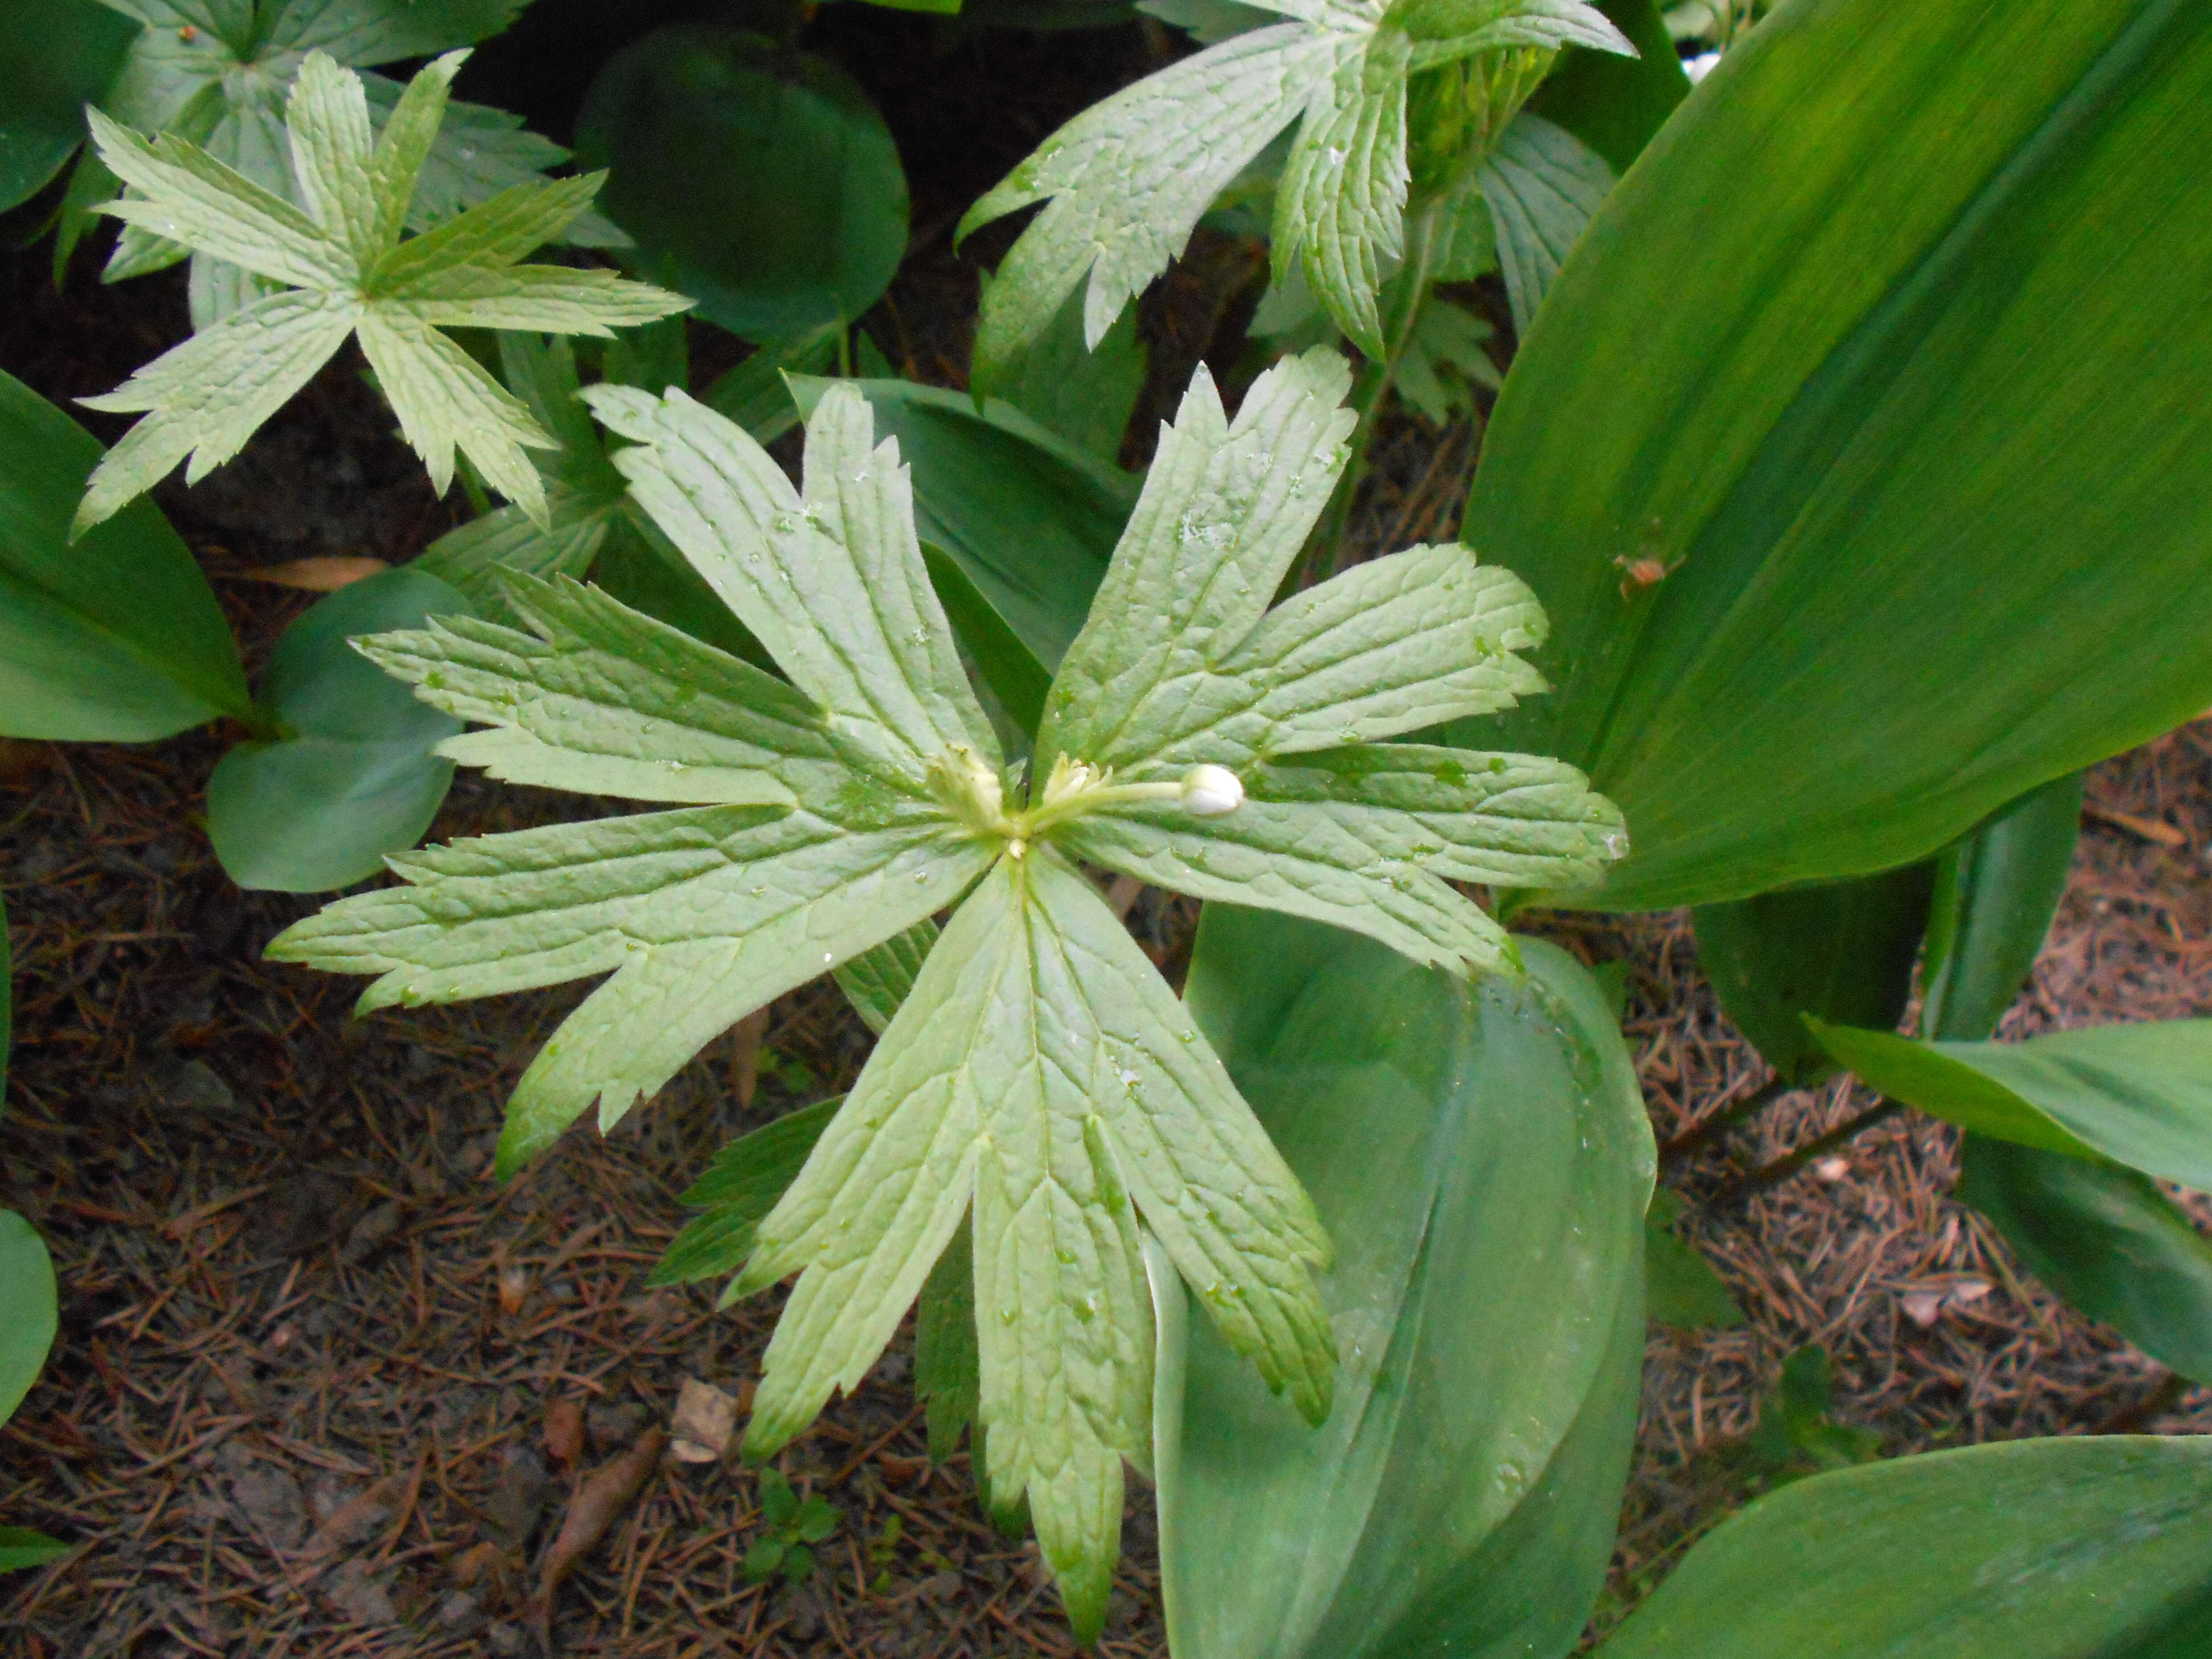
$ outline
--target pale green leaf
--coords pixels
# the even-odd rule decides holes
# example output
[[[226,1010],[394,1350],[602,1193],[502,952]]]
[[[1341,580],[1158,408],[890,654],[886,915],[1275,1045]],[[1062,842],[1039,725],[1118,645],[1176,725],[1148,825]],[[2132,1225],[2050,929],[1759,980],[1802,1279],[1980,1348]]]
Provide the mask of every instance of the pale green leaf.
[[[544,331],[608,337],[614,328],[641,325],[667,317],[676,308],[664,292],[625,280],[609,270],[534,266],[491,270],[465,266],[416,276],[403,292],[380,294],[375,307],[381,315],[404,314],[428,325]]]
[[[403,102],[401,119],[389,127],[381,147],[374,137],[361,81],[321,52],[309,55],[301,67],[286,112],[294,179],[305,213],[319,228],[319,246],[345,249],[348,276],[368,270],[395,234],[421,158],[405,141],[412,125],[425,148],[442,109],[442,98],[423,97],[420,120],[410,120],[407,105],[416,99],[414,88]],[[441,89],[459,65],[451,58],[440,61],[434,72],[417,78],[416,87]],[[396,150],[400,156],[396,172],[390,156]]]
[[[439,752],[507,781],[643,801],[780,806],[830,798],[846,776],[817,712],[784,682],[573,580],[547,582],[516,574],[505,583],[509,604],[531,632],[462,617],[434,620],[426,630],[378,635],[359,647],[388,672],[416,685],[422,699],[456,716],[489,726],[448,740]]]
[[[965,216],[958,234],[1041,200],[1050,203],[1015,243],[983,305],[975,352],[987,374],[1044,331],[1064,300],[1089,273],[1085,331],[1094,345],[1130,298],[1167,266],[1213,201],[1293,118],[1304,117],[1276,200],[1273,240],[1279,277],[1297,257],[1332,315],[1365,350],[1381,354],[1376,292],[1385,265],[1396,258],[1408,184],[1407,101],[1408,72],[1485,54],[1577,45],[1633,55],[1633,47],[1588,0],[1412,0],[1388,8],[1378,0],[1275,0],[1266,8],[1295,21],[1235,33],[1097,105],[1062,127]]]
[[[1386,27],[1335,64],[1325,93],[1309,106],[1277,193],[1272,259],[1279,277],[1295,259],[1301,262],[1310,289],[1355,344],[1373,359],[1386,356],[1376,301],[1382,270],[1402,254],[1402,222],[1409,176],[1407,155],[1407,80],[1412,44],[1401,31]]]
[[[1413,66],[1419,70],[1490,52],[1521,47],[1552,51],[1571,46],[1629,57],[1637,56],[1636,48],[1591,0],[1401,0],[1390,9],[1389,19],[1417,41]]]
[[[522,125],[521,118],[505,111],[460,100],[451,100],[416,182],[405,222],[410,230],[425,231],[514,185],[536,179],[569,159],[568,150]],[[574,246],[611,248],[630,247],[632,240],[600,211],[592,208],[571,221],[554,240]],[[395,101],[401,88],[384,76],[364,75],[373,116]]]
[[[507,609],[503,573],[511,572],[546,579],[565,576],[580,579],[589,572],[610,532],[613,508],[594,493],[580,492],[556,480],[546,485],[546,525],[539,526],[516,505],[498,508],[442,535],[411,562],[413,567],[444,580],[467,597],[479,615],[495,620],[519,621]]]
[[[745,807],[705,807],[465,841],[390,860],[410,884],[344,900],[281,934],[269,954],[336,970],[381,974],[361,1000],[363,1012],[395,1003],[455,1000],[615,971],[568,1019],[525,1073],[511,1102],[498,1164],[507,1173],[534,1156],[597,1100],[603,1129],[619,1119],[641,1095],[652,1095],[706,1042],[753,1010],[950,902],[984,867],[985,854],[948,839],[945,822],[915,813],[883,826],[853,830],[805,811]]]
[[[1541,643],[1542,611],[1522,583],[1455,544],[1414,548],[1358,566],[1269,611],[1267,607],[1335,481],[1351,416],[1338,406],[1346,385],[1340,358],[1323,350],[1278,365],[1252,387],[1233,427],[1224,422],[1209,380],[1197,379],[1160,451],[1085,629],[1063,663],[1038,740],[1041,757],[1062,753],[1092,764],[1159,771],[1207,761],[1238,769],[1258,758],[1387,738],[1466,714],[1495,712],[1544,687],[1540,677],[1512,652]]]
[[[825,394],[807,428],[804,497],[755,441],[726,419],[674,389],[658,399],[633,389],[599,386],[585,397],[609,428],[635,442],[615,457],[640,504],[804,692],[839,722],[841,732],[875,751],[875,769],[918,785],[931,759],[963,745],[1000,765],[996,739],[968,684],[915,539],[910,483],[894,439],[872,447],[872,417],[866,399],[847,385]]]
[[[1325,1413],[1334,1348],[1310,1275],[1328,1249],[1309,1205],[1183,1010],[1089,884],[1048,850],[1000,863],[929,954],[913,992],[798,1181],[764,1223],[740,1292],[800,1271],[766,1360],[747,1449],[767,1455],[807,1424],[836,1389],[855,1387],[899,1322],[974,1196],[981,1419],[988,1424],[988,1478],[994,1505],[1005,1509],[1024,1495],[1080,1634],[1096,1634],[1118,1538],[1122,1458],[1146,1461],[1152,1328],[1136,1231],[1138,1214],[1156,1231],[1230,1340],[1315,1419]]]
[[[870,1030],[880,1036],[913,989],[922,963],[939,935],[935,921],[927,919],[840,966],[834,974],[837,983]]]
[[[1522,755],[1480,753],[1425,744],[1384,744],[1303,755],[1254,770],[1246,781],[1251,800],[1309,808],[1316,817],[1358,823],[1360,836],[1388,858],[1407,860],[1450,880],[1512,887],[1575,887],[1599,878],[1605,863],[1621,855],[1627,838],[1620,810],[1590,789],[1586,776],[1561,761]]]
[[[1284,912],[1365,934],[1424,965],[1443,967],[1465,978],[1478,970],[1513,971],[1519,963],[1502,928],[1438,875],[1407,855],[1405,837],[1358,811],[1334,819],[1302,806],[1285,806],[1249,799],[1238,810],[1218,819],[1195,820],[1175,804],[1134,805],[1085,818],[1062,834],[1061,845],[1087,860],[1199,898]]]
[[[1478,183],[1496,226],[1496,247],[1517,331],[1525,336],[1553,276],[1613,186],[1615,178],[1605,160],[1565,130],[1525,112],[1516,116],[1478,174]]]
[[[1085,336],[1094,347],[1126,303],[1164,269],[1217,196],[1328,80],[1345,49],[1339,40],[1290,22],[1243,34],[1164,69],[1077,116],[968,212],[959,234],[1050,198],[1001,265],[979,323],[975,356],[986,365],[1006,362],[1047,328],[1061,304],[1089,273]]]
[[[188,482],[195,483],[239,451],[249,437],[334,355],[358,321],[359,306],[343,296],[297,289],[272,296],[195,336],[139,370],[113,392],[81,400],[88,407],[114,412],[146,412],[94,470],[70,531],[73,538],[105,520],[189,456]]]
[[[500,274],[555,237],[588,205],[605,178],[603,173],[553,180],[528,180],[511,186],[422,234],[389,246],[370,275],[371,284],[380,299],[441,298],[437,277],[463,273]],[[653,314],[665,315],[672,307],[665,306]],[[646,295],[660,292],[638,285]]]
[[[103,162],[123,181],[144,194],[108,202],[100,210],[132,225],[285,283],[309,288],[337,286],[349,281],[355,271],[341,247],[331,246],[319,225],[299,210],[185,140],[166,135],[149,142],[94,109],[87,117]]]
[[[1523,583],[1506,570],[1479,564],[1468,549],[1449,544],[1413,548],[1364,563],[1277,606],[1193,693],[1188,716],[1157,704],[1139,709],[1131,725],[1151,734],[1156,762],[1171,763],[1203,748],[1213,758],[1247,754],[1261,758],[1384,738],[1467,714],[1495,712],[1545,688],[1540,675],[1512,652],[1542,643],[1543,612]]]
[[[405,226],[416,182],[441,131],[450,100],[450,87],[466,53],[450,52],[440,58],[401,88],[377,139],[364,181],[374,202],[371,238],[359,266],[367,272],[392,252]],[[366,82],[353,76],[365,107],[368,95]]]
[[[1155,699],[1181,706],[1190,681],[1200,682],[1252,632],[1326,502],[1345,462],[1354,417],[1341,407],[1350,374],[1337,354],[1322,349],[1273,367],[1249,389],[1232,425],[1202,364],[1171,426],[1163,431],[1156,459],[1081,632],[1063,659],[1037,743],[1040,763],[1061,751],[1094,764],[1124,764],[1152,754],[1146,705]]]
[[[80,532],[150,484],[187,452],[195,455],[190,482],[234,453],[354,327],[382,388],[441,494],[450,485],[456,448],[541,526],[551,528],[543,485],[524,448],[553,446],[522,405],[432,324],[523,327],[605,334],[610,324],[647,321],[684,308],[683,298],[605,274],[512,264],[581,209],[597,185],[592,179],[521,185],[412,242],[399,240],[410,199],[461,55],[448,53],[414,77],[372,150],[367,105],[358,76],[313,52],[299,69],[287,115],[294,181],[309,206],[304,212],[174,134],[149,143],[94,111],[90,118],[107,163],[143,195],[108,204],[107,212],[246,269],[299,287],[234,313],[152,364],[94,407],[155,411],[118,445],[79,515]],[[204,309],[218,310],[246,295],[212,266]],[[307,314],[347,319],[334,338],[295,321]]]
[[[525,450],[555,447],[520,402],[450,338],[413,318],[378,308],[368,309],[356,323],[362,348],[410,444],[423,459],[434,489],[441,495],[451,484],[456,447],[465,453],[483,477],[542,526],[550,523],[542,481]]]

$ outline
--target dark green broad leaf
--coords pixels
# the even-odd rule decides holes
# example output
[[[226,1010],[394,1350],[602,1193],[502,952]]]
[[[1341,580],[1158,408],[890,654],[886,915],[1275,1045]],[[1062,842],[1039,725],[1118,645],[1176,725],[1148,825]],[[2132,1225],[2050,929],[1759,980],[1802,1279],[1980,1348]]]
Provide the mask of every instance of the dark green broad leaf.
[[[1316,1204],[1339,1251],[1323,1289],[1340,1348],[1336,1403],[1319,1431],[1308,1429],[1194,1319],[1172,1273],[1154,1273],[1163,1329],[1156,1433],[1164,1583],[1171,1643],[1179,1659],[1566,1652],[1603,1580],[1636,1414],[1644,1322],[1638,1261],[1655,1154],[1630,1059],[1601,990],[1585,970],[1551,945],[1522,939],[1528,977],[1463,982],[1337,931],[1281,916],[1208,906],[1191,971],[1188,1000],[1234,1077]]]
[[[836,364],[847,325],[835,320],[764,343],[753,354],[720,377],[702,400],[745,429],[763,446],[772,442],[799,423],[799,413],[784,375],[818,376],[830,373]]]
[[[884,294],[903,254],[908,234],[908,185],[890,132],[860,86],[827,60],[780,46],[764,36],[718,27],[685,24],[663,27],[610,59],[592,87],[578,121],[577,151],[585,166],[611,169],[599,206],[638,242],[645,265],[698,301],[700,315],[748,337],[761,340],[860,316]]]
[[[16,1527],[0,1527],[0,1571],[9,1571],[45,1565],[70,1553],[71,1546],[33,1529]]]
[[[1692,914],[1701,964],[1731,1020],[1785,1082],[1809,1084],[1833,1072],[1836,1066],[1802,1022],[1807,1012],[1834,1024],[1894,1029],[1907,1005],[1929,908],[1933,868],[1924,864],[1856,880],[1786,890],[1724,904],[1698,907]]]
[[[1990,1036],[2027,981],[2068,881],[2079,830],[2083,780],[2075,774],[2054,781],[2006,807],[1944,852],[1938,860],[1926,936],[1921,1029],[1937,1039],[1978,1041]]]
[[[2028,1271],[2069,1304],[2188,1377],[2212,1380],[2212,1245],[2153,1182],[2135,1171],[1971,1133],[1962,1143],[1957,1196],[1994,1224]],[[1990,1036],[2027,978],[2066,884],[2078,835],[2082,781],[2077,775],[2047,785],[1990,819],[1939,860],[1924,975],[1923,1026],[1938,1039],[1978,1040]]]
[[[1808,1479],[1759,1500],[1697,1546],[1672,1575],[1597,1651],[1600,1659],[2191,1659],[2212,1650],[2212,1439],[2105,1437],[2014,1441],[1883,1462]]]
[[[976,1421],[980,1398],[980,1352],[975,1318],[972,1225],[960,1227],[927,1279],[917,1304],[914,1374],[915,1391],[925,1403],[929,1456],[942,1463],[957,1451],[963,1430]],[[979,1449],[974,1464],[983,1463]]]
[[[975,390],[1004,399],[1066,441],[1109,465],[1115,465],[1147,374],[1146,351],[1138,332],[1136,307],[1125,307],[1093,349],[1085,345],[1084,295],[1079,289],[1070,295],[1045,331],[1006,365],[979,366]]]
[[[28,1221],[13,1211],[0,1209],[0,1423],[12,1415],[41,1370],[57,1330],[56,1280],[46,1245]]]
[[[428,616],[471,613],[460,592],[435,578],[404,567],[364,579],[322,599],[287,629],[273,652],[258,696],[264,720],[280,734],[276,740],[243,744],[218,763],[209,787],[209,834],[226,872],[244,888],[303,892],[342,888],[380,872],[385,855],[414,847],[426,831],[450,785],[454,763],[433,752],[441,742],[461,731],[462,722],[416,700],[407,685],[387,676],[352,648],[349,641],[362,635],[421,626]]]
[[[1917,1042],[1893,1034],[1808,1022],[1831,1054],[1869,1085],[1898,1099],[1973,1131],[2054,1152],[2112,1162],[2196,1188],[2212,1188],[2212,1019],[2106,1025],[2048,1033],[2018,1043]]]
[[[1991,1220],[2029,1272],[2082,1313],[2116,1329],[2134,1345],[2192,1381],[2212,1381],[2212,1245],[2149,1179],[2135,1171],[1976,1135],[1966,1138],[1955,1196]]]
[[[1771,1475],[1784,1480],[1821,1471],[1872,1462],[1879,1456],[1880,1437],[1873,1431],[1831,1420],[1832,1382],[1831,1360],[1825,1348],[1808,1344],[1785,1358],[1774,1390],[1761,1401],[1759,1417],[1747,1443],[1750,1454]]]
[[[155,507],[142,499],[70,545],[68,528],[103,448],[64,412],[0,372],[0,450],[8,459],[0,476],[0,735],[66,740],[141,741],[162,738],[226,714],[252,722],[256,718],[228,624],[192,556]]]
[[[1717,1273],[1696,1247],[1673,1231],[1683,1209],[1680,1199],[1664,1188],[1656,1190],[1645,1218],[1644,1258],[1648,1316],[1651,1322],[1685,1329],[1723,1329],[1744,1324],[1746,1317]]]
[[[1638,49],[1634,59],[1571,46],[1562,53],[1556,68],[1528,102],[1528,108],[1574,134],[1608,161],[1617,173],[1625,173],[1691,88],[1656,0],[1599,0],[1599,8]]]
[[[1625,810],[1635,849],[1588,903],[1626,909],[1707,903],[1922,860],[2026,791],[2166,730],[2212,703],[2201,620],[2212,601],[2212,458],[2193,413],[2212,403],[2212,9],[2191,0],[2075,0],[1992,8],[1978,0],[1829,0],[1784,5],[1726,58],[1661,131],[1577,246],[1522,349],[1490,426],[1465,522],[1484,556],[1526,578],[1550,615],[1552,695],[1468,735],[1487,746],[1565,756]]]
[[[967,396],[901,380],[870,380],[858,383],[874,410],[878,436],[896,436],[912,474],[918,533],[955,562],[1007,630],[1028,648],[1048,680],[1081,626],[1136,497],[1139,481],[1077,447],[1000,399],[988,399],[980,411]],[[793,377],[793,393],[805,413],[831,382]],[[977,639],[963,629],[963,642],[977,649]]]
[[[104,99],[139,27],[134,21],[88,0],[0,0],[0,36],[8,45],[0,59],[0,211],[18,206],[52,180],[85,139],[84,106]]]

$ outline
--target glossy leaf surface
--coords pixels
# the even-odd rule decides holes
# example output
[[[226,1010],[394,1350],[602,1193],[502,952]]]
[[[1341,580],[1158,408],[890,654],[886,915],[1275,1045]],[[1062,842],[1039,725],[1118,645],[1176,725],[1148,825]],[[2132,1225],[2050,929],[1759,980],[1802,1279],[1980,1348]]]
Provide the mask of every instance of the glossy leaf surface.
[[[2111,1325],[2136,1346],[2191,1380],[2212,1379],[2212,1244],[2149,1178],[2132,1170],[1972,1134],[1965,1142],[1956,1197],[1994,1222],[2027,1270],[2088,1317]]]
[[[56,1282],[46,1246],[27,1220],[11,1210],[0,1209],[0,1423],[11,1416],[38,1376],[57,1330]]]
[[[1528,979],[1485,978],[1469,987],[1366,942],[1305,921],[1209,906],[1192,968],[1188,1000],[1339,1240],[1340,1258],[1324,1288],[1341,1356],[1336,1410],[1316,1432],[1253,1382],[1200,1321],[1164,1352],[1158,1450],[1164,1580],[1171,1638],[1179,1659],[1566,1651],[1604,1572],[1632,1425],[1643,1331],[1638,1264],[1653,1155],[1647,1121],[1614,1020],[1590,976],[1554,946],[1522,939]]]
[[[2179,413],[2212,398],[2212,331],[2190,325],[2212,277],[2212,12],[2185,0],[2043,0],[1995,9],[1966,0],[1824,0],[1784,7],[1728,56],[1658,136],[1578,245],[1520,354],[1490,428],[1465,523],[1482,552],[1528,580],[1553,619],[1554,696],[1480,740],[1574,760],[1626,811],[1637,849],[1591,902],[1626,909],[1707,902],[1899,866],[1927,855],[2023,792],[2163,731],[2212,703],[2212,659],[2199,648],[2200,619],[2212,599],[2212,457]],[[1619,562],[1679,568],[1624,598]]]
[[[1655,1193],[1646,1217],[1644,1249],[1647,1309],[1651,1322],[1686,1329],[1731,1329],[1744,1323],[1745,1316],[1715,1270],[1696,1246],[1677,1235],[1672,1228],[1682,1212],[1681,1200],[1672,1192],[1662,1188]]]
[[[1932,872],[1923,864],[1857,880],[1789,890],[1692,911],[1700,960],[1729,1017],[1781,1077],[1793,1084],[1810,1083],[1833,1072],[1834,1064],[1802,1023],[1806,1012],[1835,1024],[1893,1030],[1905,1010],[1928,911]]]
[[[1566,129],[1605,158],[1617,173],[1625,172],[1689,91],[1691,86],[1655,0],[1599,0],[1599,9],[1638,50],[1634,58],[1577,46],[1567,48],[1552,74],[1529,100],[1527,109]]]
[[[1937,861],[1927,932],[1922,1030],[1937,1039],[1980,1041],[1990,1036],[2027,983],[2068,881],[2079,830],[2083,781],[2076,775],[2053,781],[2010,805],[1947,850]]]
[[[700,302],[700,314],[747,337],[763,339],[860,316],[884,292],[906,248],[908,205],[906,180],[890,133],[858,83],[825,59],[780,48],[764,36],[704,25],[674,25],[659,30],[611,58],[594,82],[578,121],[578,149],[586,165],[611,170],[602,208],[637,241],[648,269],[668,267],[674,285]]]
[[[103,453],[99,443],[61,410],[0,372],[0,447],[9,459],[0,485],[0,734],[27,738],[97,741],[142,741],[162,738],[225,714],[252,720],[252,704],[228,623],[192,556],[156,507],[148,501],[136,504],[71,546],[67,540],[71,517]]]
[[[2136,1172],[1969,1133],[1962,1143],[1956,1196],[1994,1224],[2029,1272],[2083,1314],[2114,1328],[2138,1347],[2192,1379],[2212,1376],[2212,1245],[2153,1182]],[[2079,829],[2082,781],[2077,775],[2046,785],[1991,818],[1939,859],[1924,975],[1923,1026],[1935,1037],[1972,1041],[1990,1036],[2027,981],[2067,881]]]
[[[2212,1644],[2212,1440],[2110,1437],[2017,1441],[1886,1462],[1808,1479],[1762,1498],[1696,1547],[1667,1582],[1596,1651],[1601,1659],[2188,1659]]]
[[[0,35],[9,42],[7,54],[0,61],[0,211],[19,206],[55,178],[84,140],[83,106],[100,100],[112,83],[137,30],[131,22],[90,0],[5,0],[0,6]]]
[[[1869,1085],[1921,1109],[1972,1130],[2052,1152],[2104,1158],[2199,1189],[2212,1188],[2212,1019],[2098,1026],[2052,1032],[2017,1043],[1920,1042],[1887,1033],[1810,1023],[1830,1053]]]
[[[68,1553],[74,1547],[31,1528],[0,1526],[0,1572],[39,1566]]]
[[[454,763],[434,751],[461,731],[461,721],[421,702],[352,647],[353,637],[421,623],[430,616],[468,614],[466,600],[446,582],[404,568],[357,581],[316,603],[286,630],[273,654],[258,696],[265,719],[283,734],[279,741],[242,744],[221,761],[209,785],[209,831],[226,872],[243,887],[299,892],[349,886],[383,870],[385,856],[414,847],[428,828],[450,784]]]

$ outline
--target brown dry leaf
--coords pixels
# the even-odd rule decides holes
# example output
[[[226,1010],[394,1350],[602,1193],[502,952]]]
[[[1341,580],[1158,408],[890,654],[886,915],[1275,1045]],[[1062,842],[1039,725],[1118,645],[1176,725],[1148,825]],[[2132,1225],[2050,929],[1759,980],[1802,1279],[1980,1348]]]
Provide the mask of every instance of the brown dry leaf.
[[[504,1316],[513,1318],[520,1313],[527,1292],[529,1282],[528,1269],[520,1264],[507,1261],[503,1246],[495,1257],[496,1291],[500,1310]]]
[[[565,1467],[573,1464],[583,1449],[585,1429],[584,1407],[580,1401],[572,1396],[564,1396],[550,1402],[545,1410],[543,1437],[545,1451],[557,1463]]]
[[[732,1086],[741,1109],[750,1109],[755,1097],[759,1074],[758,1060],[761,1045],[769,1027],[771,1008],[764,1006],[741,1018],[732,1030],[732,1055],[731,1064]]]
[[[538,1586],[524,1612],[544,1653],[551,1654],[551,1603],[560,1583],[601,1540],[657,1468],[666,1437],[658,1427],[648,1427],[634,1445],[585,1478],[572,1498],[559,1533],[542,1561]]]
[[[740,1402],[736,1398],[697,1378],[684,1379],[671,1425],[672,1454],[680,1461],[696,1464],[717,1462],[725,1455],[734,1432]]]
[[[455,1585],[465,1588],[483,1586],[483,1600],[490,1606],[503,1608],[512,1605],[516,1582],[522,1568],[520,1559],[495,1542],[486,1540],[471,1547],[455,1560],[451,1571]]]
[[[419,1462],[411,1472],[386,1475],[325,1515],[308,1540],[303,1553],[311,1558],[362,1543],[410,1507],[413,1495],[422,1479],[422,1468]]]
[[[314,556],[240,572],[246,579],[308,592],[331,592],[392,568],[386,561],[370,556]]]

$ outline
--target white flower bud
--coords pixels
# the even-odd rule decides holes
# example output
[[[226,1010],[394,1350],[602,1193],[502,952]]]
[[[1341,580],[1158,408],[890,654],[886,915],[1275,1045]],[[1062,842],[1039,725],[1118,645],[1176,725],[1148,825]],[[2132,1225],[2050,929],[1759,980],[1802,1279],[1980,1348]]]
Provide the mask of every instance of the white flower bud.
[[[1238,777],[1225,767],[1205,763],[1189,769],[1181,782],[1181,803],[1194,816],[1214,817],[1225,815],[1237,810],[1243,802],[1245,791]]]

